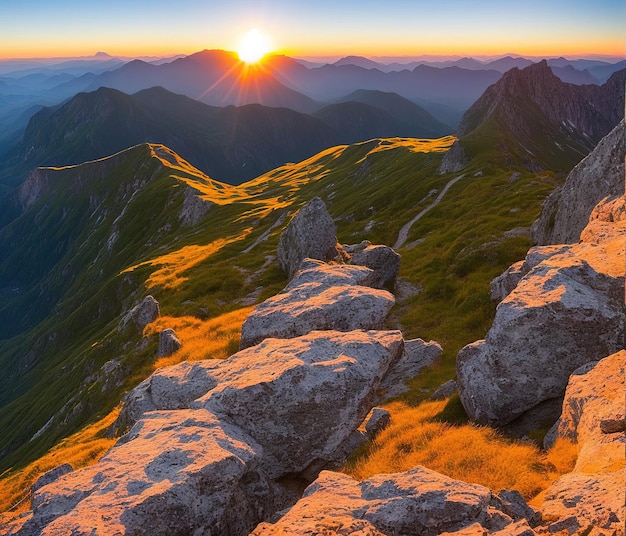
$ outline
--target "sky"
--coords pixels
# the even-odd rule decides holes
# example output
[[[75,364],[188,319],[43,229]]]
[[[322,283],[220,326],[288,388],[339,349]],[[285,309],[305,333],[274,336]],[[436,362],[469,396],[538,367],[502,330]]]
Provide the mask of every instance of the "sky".
[[[0,0],[0,58],[88,56],[100,51],[119,56],[162,56],[193,53],[205,49],[237,50],[244,35],[253,27],[267,35],[276,51],[297,57],[360,55],[371,57],[384,56],[456,55],[478,57],[511,53],[529,56],[560,56],[573,57],[597,55],[625,56],[626,52],[625,37],[626,3],[622,0],[428,0],[175,0]]]

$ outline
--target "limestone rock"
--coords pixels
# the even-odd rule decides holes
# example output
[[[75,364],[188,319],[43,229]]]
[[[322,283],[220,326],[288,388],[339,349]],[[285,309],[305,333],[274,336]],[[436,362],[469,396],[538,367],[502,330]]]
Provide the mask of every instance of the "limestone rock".
[[[245,534],[257,523],[264,504],[261,497],[270,495],[269,485],[255,469],[255,459],[261,448],[238,428],[220,421],[204,409],[152,413],[137,424],[124,441],[117,445],[95,465],[66,475],[39,490],[33,497],[33,515],[17,534],[74,534],[95,535],[124,534],[177,535],[200,533]]]
[[[311,258],[325,261],[336,257],[336,227],[324,203],[319,197],[315,197],[306,205],[297,212],[280,236],[277,252],[277,258],[279,265],[291,278],[305,258]]]
[[[449,380],[436,389],[434,393],[430,397],[431,400],[441,400],[449,398],[453,394],[457,391],[457,385],[455,380]]]
[[[71,472],[75,470],[73,468],[69,463],[64,463],[45,473],[41,476],[32,484],[30,489],[31,493],[35,493],[39,489],[44,486],[56,480],[62,476]]]
[[[491,299],[496,302],[502,301],[517,285],[523,276],[523,268],[524,262],[520,261],[511,266],[502,274],[491,281],[490,290]]]
[[[400,266],[400,256],[390,247],[383,245],[368,245],[364,248],[351,252],[347,250],[351,257],[352,264],[366,266],[374,271],[370,285],[375,288],[379,288],[388,287],[394,284],[398,274]]]
[[[292,338],[317,330],[336,330],[343,331],[377,329],[381,327],[389,311],[395,302],[393,295],[388,292],[359,285],[357,281],[369,278],[371,271],[362,267],[319,265],[309,268],[310,264],[305,264],[305,269],[300,271],[283,291],[258,305],[243,323],[240,345],[242,349],[257,344],[268,337],[283,338]]]
[[[575,369],[589,362],[598,360],[618,350],[624,338],[624,242],[626,238],[626,222],[602,222],[598,220],[590,223],[583,234],[585,240],[578,244],[534,249],[535,258],[548,254],[525,275],[515,289],[498,305],[494,322],[485,339],[466,346],[457,356],[457,373],[460,398],[469,416],[478,422],[503,425],[545,400],[563,395],[570,375]]]
[[[401,333],[397,331],[339,332],[311,332],[294,340],[267,339],[258,345],[241,351],[222,363],[214,373],[219,379],[218,385],[194,403],[194,407],[204,407],[225,420],[236,424],[250,434],[263,449],[263,468],[274,479],[286,473],[304,473],[313,476],[323,466],[333,460],[334,452],[361,423],[372,405],[382,377],[402,353],[403,343]]]
[[[607,197],[613,198],[624,196],[624,164],[626,147],[625,140],[626,127],[623,119],[611,132],[602,139],[595,149],[572,170],[563,186],[551,194],[544,203],[540,217],[533,225],[531,231],[535,243],[544,244],[572,243],[578,241],[581,232],[585,227],[594,208],[599,202]]]
[[[428,536],[447,533],[458,534],[485,534],[513,523],[513,519],[501,512],[496,511],[491,505],[493,498],[491,493],[486,487],[457,481],[420,466],[404,473],[376,475],[366,480],[359,482],[344,474],[325,471],[306,490],[302,498],[275,524],[263,523],[252,532],[253,536],[317,534],[418,534]]]
[[[626,386],[624,378],[626,363],[626,351],[622,350],[597,362],[590,363],[574,371],[569,380],[565,394],[562,413],[560,418],[546,437],[545,446],[550,446],[557,437],[564,437],[579,444],[579,452],[575,470],[582,471],[591,466],[596,471],[614,468],[617,461],[623,461],[626,438],[622,435],[605,434],[601,428],[601,422],[605,420],[622,421],[625,417],[624,395]]]
[[[159,337],[159,344],[157,352],[157,357],[166,357],[171,355],[182,347],[181,341],[177,337],[175,331],[172,329],[165,329],[160,332]]]
[[[418,375],[422,369],[428,366],[441,356],[442,352],[442,347],[436,342],[432,341],[426,342],[420,338],[406,341],[401,359],[397,361],[385,377],[381,385],[381,390],[385,391],[386,397],[396,397],[409,390],[405,381]]]
[[[220,365],[219,361],[208,360],[195,362],[185,362],[158,370],[132,390],[124,397],[122,410],[113,428],[122,431],[131,427],[149,411],[181,409],[189,408],[193,400],[205,394],[217,385],[217,380],[214,371]]]
[[[153,296],[149,295],[144,298],[127,313],[122,319],[119,324],[118,329],[120,332],[125,330],[131,323],[135,326],[137,330],[141,331],[144,327],[158,318],[160,314],[160,309],[157,301]]]
[[[554,519],[547,529],[553,533],[565,529],[571,534],[581,534],[593,527],[602,531],[595,534],[609,534],[617,536],[624,536],[624,525],[626,518],[626,514],[624,506],[624,484],[626,480],[626,469],[622,469],[612,472],[602,472],[589,474],[582,472],[572,472],[561,477],[549,487],[545,494],[543,504],[541,508],[544,518]]]
[[[184,189],[183,204],[178,216],[180,221],[183,226],[195,226],[201,221],[215,203],[202,198],[200,192],[188,186]]]

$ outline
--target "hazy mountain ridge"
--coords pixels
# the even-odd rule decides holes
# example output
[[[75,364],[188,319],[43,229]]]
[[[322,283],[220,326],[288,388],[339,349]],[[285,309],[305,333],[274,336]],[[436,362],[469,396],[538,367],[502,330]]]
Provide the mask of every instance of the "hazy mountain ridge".
[[[16,187],[29,170],[37,166],[63,165],[101,158],[130,146],[145,142],[162,143],[169,146],[211,177],[233,184],[239,184],[288,161],[298,161],[331,146],[387,136],[439,137],[452,131],[417,105],[394,95],[378,95],[362,92],[353,98],[372,102],[375,106],[357,105],[346,115],[346,107],[331,107],[312,115],[304,114],[285,108],[272,108],[256,104],[237,107],[216,108],[156,86],[130,96],[116,90],[103,88],[91,93],[81,93],[62,105],[41,110],[31,118],[21,142],[6,158],[4,171],[0,171],[0,183]]]

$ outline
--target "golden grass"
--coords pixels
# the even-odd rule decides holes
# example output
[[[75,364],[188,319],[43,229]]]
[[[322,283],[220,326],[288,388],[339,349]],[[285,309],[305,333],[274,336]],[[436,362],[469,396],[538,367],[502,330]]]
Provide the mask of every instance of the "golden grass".
[[[60,465],[68,463],[75,469],[77,469],[91,465],[98,461],[115,442],[115,438],[104,437],[104,431],[113,424],[119,413],[120,408],[116,408],[109,415],[63,440],[46,454],[22,469],[15,471],[7,470],[0,478],[0,512],[6,512],[23,498],[28,497],[18,507],[11,511],[10,515],[16,515],[30,508],[30,500],[28,496],[31,485],[43,474]]]
[[[174,289],[189,278],[182,277],[182,273],[202,262],[221,249],[228,244],[244,239],[253,229],[249,228],[243,231],[241,235],[224,239],[218,239],[204,246],[196,245],[186,246],[181,249],[159,257],[138,264],[125,269],[120,273],[125,273],[130,272],[141,266],[162,266],[152,273],[146,282],[146,288],[150,289],[159,286],[165,289]]]
[[[392,423],[370,443],[360,457],[349,461],[343,471],[360,480],[365,479],[375,474],[399,472],[421,465],[456,479],[485,486],[496,492],[505,489],[515,489],[528,499],[538,494],[563,473],[571,471],[575,461],[571,448],[563,442],[559,443],[559,447],[546,455],[534,443],[508,440],[491,428],[472,425],[451,425],[434,419],[445,407],[447,401],[423,402],[418,407],[412,407],[403,402],[393,402],[386,406],[392,416]]]
[[[222,359],[227,357],[237,350],[241,332],[241,326],[254,307],[247,307],[204,321],[192,316],[177,317],[165,316],[160,317],[145,328],[145,336],[157,333],[167,328],[173,328],[182,344],[182,348],[170,356],[158,359],[155,363],[155,369],[179,363],[183,361],[196,361],[206,359]]]

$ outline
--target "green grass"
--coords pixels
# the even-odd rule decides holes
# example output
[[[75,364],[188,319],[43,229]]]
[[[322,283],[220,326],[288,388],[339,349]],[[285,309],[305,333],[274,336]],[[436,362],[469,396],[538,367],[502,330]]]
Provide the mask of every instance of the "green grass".
[[[322,197],[336,221],[341,243],[357,243],[364,239],[393,246],[400,227],[432,201],[431,190],[441,190],[454,175],[439,176],[436,171],[449,141],[420,144],[399,140],[383,140],[330,149],[302,163],[286,165],[240,187],[230,189],[231,201],[218,200],[196,227],[182,227],[178,215],[183,199],[183,183],[172,175],[207,184],[207,196],[213,189],[200,174],[181,166],[168,168],[150,156],[148,147],[138,147],[112,160],[53,173],[61,183],[55,192],[0,232],[0,243],[11,233],[23,233],[26,250],[35,252],[39,241],[51,249],[31,268],[23,258],[28,290],[12,302],[11,307],[27,310],[32,293],[58,289],[45,308],[20,320],[20,334],[2,342],[0,364],[7,373],[0,381],[0,397],[3,407],[0,417],[0,470],[20,467],[42,455],[58,441],[108,413],[126,392],[151,372],[156,350],[156,335],[140,347],[141,335],[129,339],[116,331],[120,315],[149,292],[160,302],[162,315],[208,320],[243,307],[241,301],[261,287],[258,302],[276,293],[286,285],[286,277],[268,257],[275,255],[278,239],[286,221],[249,252],[245,252],[286,210],[290,215],[315,195]],[[431,212],[412,227],[407,244],[423,238],[415,247],[402,247],[401,277],[424,289],[419,295],[397,304],[393,312],[407,338],[436,339],[444,348],[443,358],[411,383],[406,399],[413,405],[455,374],[454,357],[462,346],[484,336],[493,318],[494,305],[489,298],[489,282],[511,263],[523,258],[530,242],[523,237],[505,238],[505,231],[531,224],[556,181],[525,172],[516,183],[508,183],[511,172],[477,161]],[[183,281],[174,288],[146,285],[151,275],[162,267],[145,265],[123,272],[129,268],[192,246],[202,247],[229,236],[233,240],[196,263],[176,273]],[[119,359],[128,372],[118,386],[103,390],[100,379],[85,383],[108,359]],[[44,434],[30,443],[31,436],[68,403],[76,412],[63,426],[60,419]],[[114,228],[119,236],[109,253],[106,244]],[[443,413],[444,418],[458,419],[458,406]],[[45,236],[55,236],[64,246],[59,251]],[[41,234],[31,232],[38,222],[47,222]],[[66,213],[69,198],[74,212]],[[16,262],[11,256],[1,266]],[[482,177],[473,176],[482,168]]]

